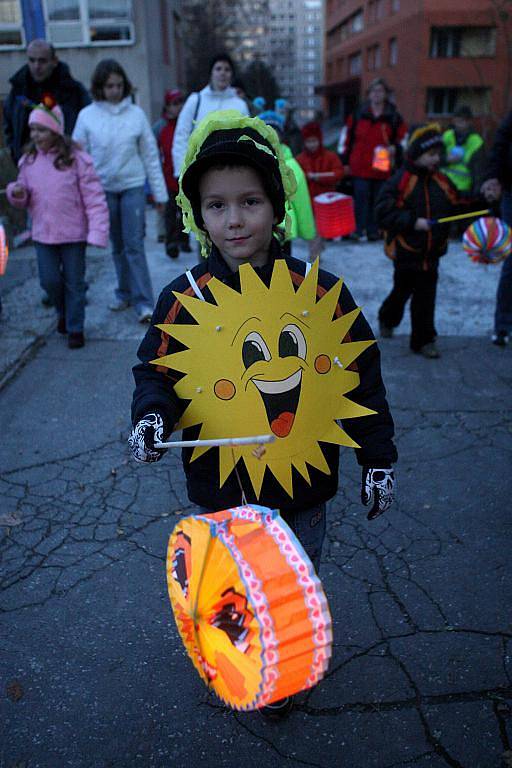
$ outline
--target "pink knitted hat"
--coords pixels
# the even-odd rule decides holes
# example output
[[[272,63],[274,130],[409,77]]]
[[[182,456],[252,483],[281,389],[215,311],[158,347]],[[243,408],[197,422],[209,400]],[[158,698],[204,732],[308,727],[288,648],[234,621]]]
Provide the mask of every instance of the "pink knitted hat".
[[[50,109],[43,104],[39,104],[33,108],[30,114],[28,122],[29,126],[36,123],[60,135],[64,135],[64,117],[61,108],[57,105]]]

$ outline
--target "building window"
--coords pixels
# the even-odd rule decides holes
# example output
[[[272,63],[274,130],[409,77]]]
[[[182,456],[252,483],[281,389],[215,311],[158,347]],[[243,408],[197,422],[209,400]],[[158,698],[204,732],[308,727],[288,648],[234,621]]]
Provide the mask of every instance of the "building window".
[[[23,46],[25,41],[24,38],[21,9],[19,0],[0,0],[0,48],[7,49],[18,48]]]
[[[356,34],[364,30],[364,20],[363,11],[361,10],[356,13],[351,17],[350,22],[350,30],[352,34]]]
[[[396,37],[389,40],[389,49],[388,54],[389,52],[389,66],[396,66],[398,61],[398,46]]]
[[[379,43],[368,48],[367,55],[367,66],[369,71],[373,71],[381,67],[381,48]]]
[[[433,116],[445,116],[452,115],[456,108],[463,105],[469,106],[475,115],[482,115],[487,114],[490,110],[491,92],[491,88],[484,88],[476,87],[474,88],[428,88],[426,110],[428,115]]]
[[[492,27],[432,27],[430,41],[430,58],[454,58],[493,57],[496,52],[496,29]]]
[[[132,0],[44,0],[47,35],[49,40],[56,46],[83,45],[126,44],[134,43],[134,31],[132,19]]]
[[[362,70],[362,58],[361,51],[350,56],[349,57],[348,62],[349,74],[353,76],[360,75]]]

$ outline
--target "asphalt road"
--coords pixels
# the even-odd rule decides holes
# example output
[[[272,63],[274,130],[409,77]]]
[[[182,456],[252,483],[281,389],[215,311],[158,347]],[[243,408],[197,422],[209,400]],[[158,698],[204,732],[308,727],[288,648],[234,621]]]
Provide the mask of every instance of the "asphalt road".
[[[72,352],[52,330],[52,313],[39,307],[39,290],[34,276],[14,283],[4,296],[5,316],[0,331],[0,354],[25,360],[1,391],[0,492],[1,619],[0,650],[0,768],[110,768],[182,766],[364,768],[496,768],[512,764],[511,492],[512,484],[511,349],[497,349],[488,340],[497,271],[478,271],[457,250],[445,260],[438,317],[442,360],[432,362],[409,353],[404,334],[381,343],[384,375],[397,428],[399,493],[396,505],[383,517],[369,524],[359,500],[360,473],[350,449],[343,451],[339,492],[331,504],[321,573],[334,621],[334,654],[327,678],[314,690],[299,696],[295,711],[282,725],[269,724],[258,715],[229,712],[202,685],[180,644],[167,598],[164,560],[168,536],[180,514],[191,513],[177,456],[168,454],[157,466],[135,466],[127,451],[131,372],[141,328],[129,312],[114,315],[105,308],[114,279],[108,256],[92,255],[86,348]],[[389,266],[377,246],[344,246],[330,246],[323,262],[345,276],[357,300],[365,303],[371,323],[389,285]],[[150,236],[147,243],[156,288],[164,284],[194,256],[170,262]]]

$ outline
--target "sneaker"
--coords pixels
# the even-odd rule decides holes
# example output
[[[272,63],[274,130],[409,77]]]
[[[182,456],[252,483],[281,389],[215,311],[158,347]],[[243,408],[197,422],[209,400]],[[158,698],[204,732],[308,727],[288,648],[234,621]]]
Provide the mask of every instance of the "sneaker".
[[[497,346],[504,347],[508,344],[509,340],[509,334],[505,331],[498,331],[492,335],[492,343]]]
[[[138,321],[143,324],[146,323],[150,323],[152,318],[153,311],[150,307],[145,307],[140,310],[137,314]]]
[[[268,719],[277,721],[283,719],[289,715],[293,708],[294,702],[294,698],[290,696],[262,707],[258,711],[262,716]]]
[[[387,326],[380,321],[379,322],[379,333],[382,338],[392,338],[393,334],[393,328]]]
[[[84,335],[83,332],[70,332],[68,336],[68,347],[71,349],[75,349],[83,347],[85,343]]]
[[[115,312],[119,311],[123,311],[129,308],[129,303],[127,300],[115,299],[112,303],[108,305],[108,309]]]
[[[356,242],[360,242],[361,238],[361,236],[355,232],[352,233],[346,236],[346,239],[349,241]]]
[[[188,242],[181,245],[180,246],[180,250],[185,253],[191,253],[193,250],[190,244]]]
[[[65,317],[60,317],[58,318],[57,329],[58,333],[64,335],[67,333]]]
[[[436,346],[435,342],[430,342],[419,349],[420,354],[429,359],[436,359],[440,358],[440,353]]]
[[[370,242],[375,242],[380,240],[380,236],[377,234],[371,234],[367,235],[367,241]]]

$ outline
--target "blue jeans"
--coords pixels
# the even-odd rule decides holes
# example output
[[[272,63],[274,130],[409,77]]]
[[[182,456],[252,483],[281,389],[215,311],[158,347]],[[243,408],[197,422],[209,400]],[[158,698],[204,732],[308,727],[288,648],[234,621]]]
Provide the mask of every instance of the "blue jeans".
[[[86,246],[85,242],[49,244],[34,242],[37,256],[40,282],[42,287],[47,293],[53,304],[59,317],[65,318],[67,331],[73,333],[82,332],[84,325],[86,284],[85,283],[85,256]]]
[[[312,562],[316,572],[318,573],[320,568],[321,554],[326,531],[326,502],[302,511],[289,511],[283,510],[281,514],[283,518],[295,534]]]
[[[508,333],[512,331],[512,254],[510,254],[503,263],[497,290],[495,314],[494,322],[495,328],[495,332],[504,332]],[[504,193],[502,203],[502,215],[505,222],[512,227],[512,192],[508,191]]]
[[[378,228],[375,220],[374,209],[377,196],[384,182],[382,180],[353,177],[356,226],[356,234],[362,236],[365,232],[370,237],[378,235]]]
[[[144,247],[145,225],[145,194],[143,186],[117,192],[106,192],[106,196],[110,215],[110,236],[112,247],[112,254],[117,276],[118,286],[115,292],[117,299],[121,301],[126,301],[134,306],[137,312],[147,308],[153,309],[154,303],[152,287]]]

